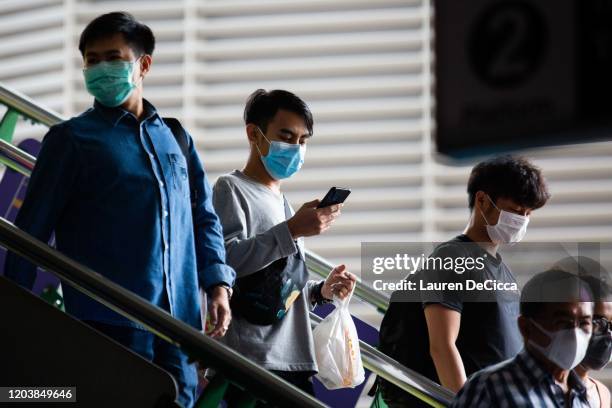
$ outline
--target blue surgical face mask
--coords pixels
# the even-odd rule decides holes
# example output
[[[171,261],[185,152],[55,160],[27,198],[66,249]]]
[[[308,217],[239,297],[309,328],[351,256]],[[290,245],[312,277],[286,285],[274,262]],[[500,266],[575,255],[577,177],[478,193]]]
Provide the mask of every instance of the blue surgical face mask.
[[[92,95],[102,104],[109,107],[116,107],[124,103],[129,97],[138,84],[134,84],[133,75],[135,65],[138,60],[133,62],[125,61],[104,61],[96,64],[83,70],[87,90]]]
[[[256,127],[270,145],[267,156],[262,155],[256,144],[262,162],[265,168],[271,177],[277,180],[288,178],[300,170],[304,162],[306,147],[305,145],[287,143],[279,141],[269,141],[259,127]]]

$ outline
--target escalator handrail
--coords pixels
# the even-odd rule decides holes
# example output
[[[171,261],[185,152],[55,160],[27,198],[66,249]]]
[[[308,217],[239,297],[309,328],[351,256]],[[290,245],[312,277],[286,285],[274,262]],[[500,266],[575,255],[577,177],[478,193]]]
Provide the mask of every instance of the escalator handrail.
[[[0,82],[0,104],[4,105],[13,109],[18,112],[23,116],[33,121],[49,127],[60,122],[64,121],[61,115],[38,104],[28,97],[20,92],[6,86]]]
[[[213,368],[228,378],[237,382],[262,399],[267,401],[274,397],[274,402],[286,406],[325,407],[322,403],[244,357],[235,351],[179,320],[135,294],[96,272],[80,264],[16,227],[10,222],[0,216],[0,245],[52,273],[78,290],[127,318],[141,324],[160,337],[182,349],[188,356]]]
[[[29,177],[34,167],[36,159],[31,155],[8,142],[0,138],[0,154],[1,154],[10,160],[10,162],[3,161],[4,164],[16,171],[28,177]]]

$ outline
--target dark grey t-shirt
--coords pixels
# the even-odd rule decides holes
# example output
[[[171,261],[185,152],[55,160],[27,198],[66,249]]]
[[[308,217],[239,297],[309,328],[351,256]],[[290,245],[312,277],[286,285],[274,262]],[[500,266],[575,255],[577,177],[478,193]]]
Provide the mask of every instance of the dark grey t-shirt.
[[[444,290],[442,291],[421,291],[421,297],[424,308],[430,304],[440,304],[461,314],[461,324],[456,345],[462,357],[467,376],[485,367],[495,364],[513,357],[521,350],[523,342],[518,327],[517,320],[519,313],[520,294],[518,290],[478,291],[454,290]],[[419,272],[419,279],[426,283],[434,283],[447,282],[462,283],[464,289],[468,280],[483,284],[487,280],[499,283],[516,283],[514,276],[502,260],[500,255],[492,256],[465,235],[459,235],[452,240],[440,244],[429,257],[453,258],[466,257],[479,258],[483,260],[484,268],[480,269],[473,268],[460,274],[448,269],[426,269]]]

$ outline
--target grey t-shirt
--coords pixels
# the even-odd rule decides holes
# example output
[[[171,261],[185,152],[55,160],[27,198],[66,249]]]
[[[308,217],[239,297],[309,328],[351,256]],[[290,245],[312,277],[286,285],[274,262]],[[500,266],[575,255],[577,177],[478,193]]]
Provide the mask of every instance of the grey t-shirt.
[[[213,203],[223,228],[226,250],[226,263],[234,268],[238,278],[257,272],[276,260],[293,255],[299,250],[303,252],[303,239],[299,239],[296,246],[286,223],[283,196],[266,187],[235,169],[232,173],[219,177],[213,189]],[[309,317],[309,312],[313,306],[310,300],[312,290],[318,282],[309,280],[302,293],[282,320],[272,325],[266,326],[252,324],[239,316],[234,316],[228,331],[222,340],[227,345],[258,364],[270,370],[291,371],[317,371],[314,353],[314,346]]]

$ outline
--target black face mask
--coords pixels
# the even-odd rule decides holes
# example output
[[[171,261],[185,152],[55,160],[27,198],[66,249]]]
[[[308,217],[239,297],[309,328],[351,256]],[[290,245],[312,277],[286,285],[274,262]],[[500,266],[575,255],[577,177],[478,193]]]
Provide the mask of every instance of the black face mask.
[[[595,370],[599,370],[601,369],[610,362],[612,353],[612,333],[608,332],[604,334],[593,334],[589,343],[586,355],[582,363],[582,365]]]

